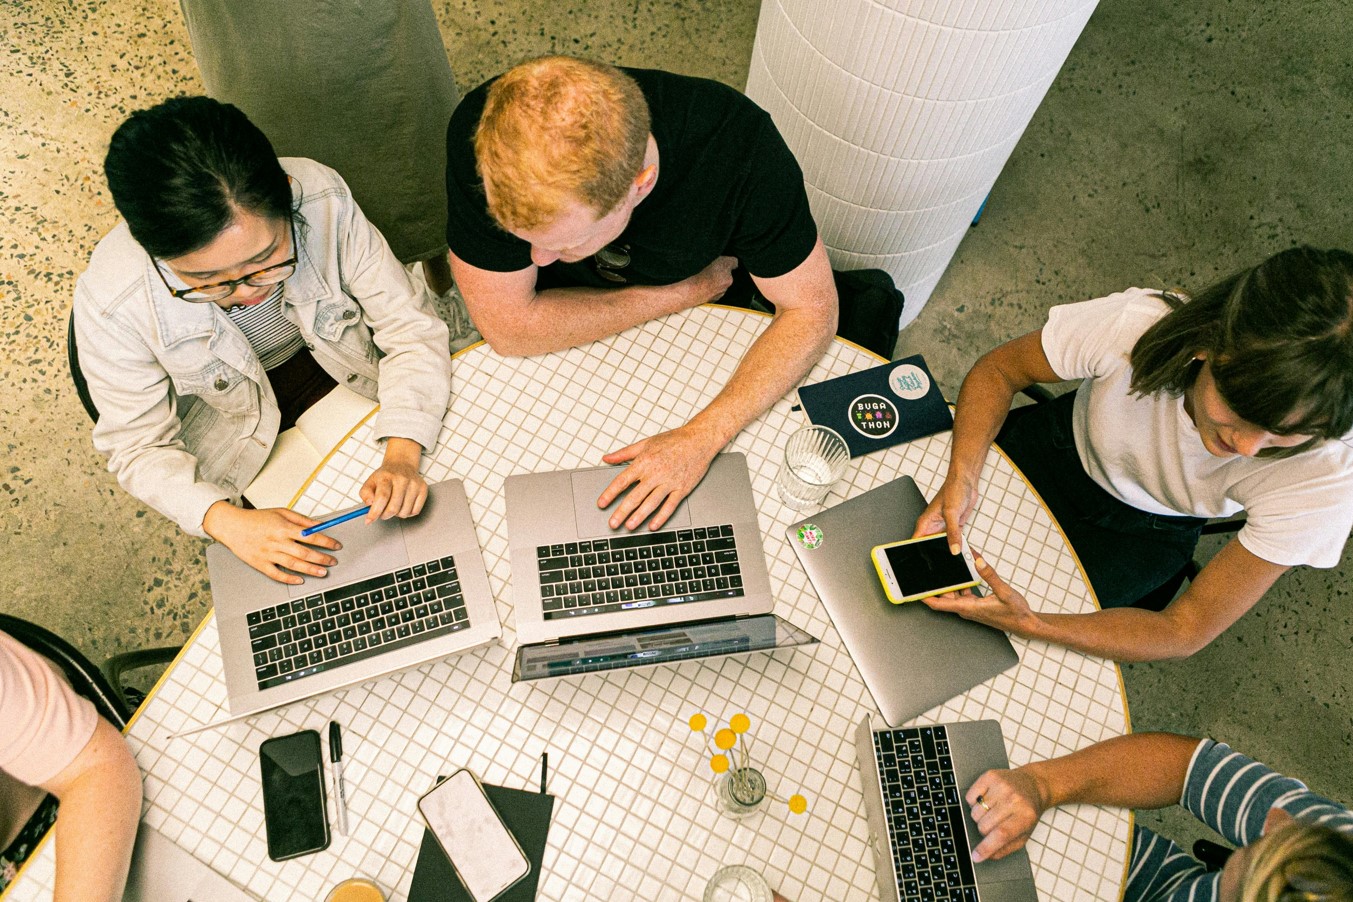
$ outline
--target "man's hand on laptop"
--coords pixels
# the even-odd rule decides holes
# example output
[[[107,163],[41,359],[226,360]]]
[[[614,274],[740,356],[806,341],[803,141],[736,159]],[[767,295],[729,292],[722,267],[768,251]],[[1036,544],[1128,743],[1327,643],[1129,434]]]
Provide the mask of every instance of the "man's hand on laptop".
[[[211,506],[203,520],[204,531],[229,549],[242,561],[275,581],[295,585],[304,582],[299,573],[323,578],[327,572],[326,568],[338,562],[320,549],[339,550],[342,544],[321,532],[301,539],[301,531],[320,522],[284,508],[245,510],[222,499]],[[283,567],[295,573],[284,572]]]
[[[604,509],[620,498],[609,520],[612,529],[636,529],[649,519],[649,529],[657,530],[669,519],[680,503],[699,483],[722,446],[722,442],[693,422],[676,429],[647,438],[604,456],[603,461],[608,464],[630,463],[610,484],[598,499],[598,507]]]
[[[1025,636],[1029,635],[1033,621],[1039,619],[1023,596],[1000,577],[974,548],[974,561],[978,575],[991,589],[985,596],[976,594],[975,590],[965,590],[922,599],[931,609],[955,613],[964,618],[990,626],[1008,633]]]

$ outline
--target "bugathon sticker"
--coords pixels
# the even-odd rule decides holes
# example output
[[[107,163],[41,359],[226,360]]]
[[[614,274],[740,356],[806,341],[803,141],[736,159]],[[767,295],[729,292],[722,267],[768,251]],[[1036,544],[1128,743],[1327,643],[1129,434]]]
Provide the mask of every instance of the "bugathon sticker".
[[[914,364],[904,364],[895,368],[889,373],[888,382],[889,386],[897,395],[905,400],[918,400],[924,397],[930,390],[930,381],[924,370]]]
[[[865,394],[851,402],[848,415],[852,426],[857,432],[871,439],[882,439],[891,434],[897,427],[899,418],[897,405],[881,395]]]

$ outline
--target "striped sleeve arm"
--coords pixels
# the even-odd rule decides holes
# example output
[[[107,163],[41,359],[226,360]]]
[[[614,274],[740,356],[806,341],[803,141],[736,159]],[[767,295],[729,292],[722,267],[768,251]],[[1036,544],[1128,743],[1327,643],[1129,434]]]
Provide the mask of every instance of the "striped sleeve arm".
[[[1172,842],[1143,827],[1135,827],[1134,832],[1131,861],[1123,898],[1125,902],[1212,902],[1217,898],[1220,873],[1207,873],[1202,865]]]
[[[1181,803],[1200,820],[1238,846],[1251,844],[1262,836],[1264,821],[1270,809],[1276,806],[1305,821],[1326,823],[1336,829],[1353,831],[1353,816],[1346,808],[1310,792],[1302,782],[1274,772],[1266,766],[1234,751],[1225,744],[1203,739],[1196,751],[1189,770]]]

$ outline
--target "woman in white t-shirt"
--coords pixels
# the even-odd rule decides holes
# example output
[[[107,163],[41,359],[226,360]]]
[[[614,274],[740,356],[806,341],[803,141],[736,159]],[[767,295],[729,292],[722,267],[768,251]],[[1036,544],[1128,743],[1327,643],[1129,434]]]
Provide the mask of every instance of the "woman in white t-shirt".
[[[1302,247],[1288,250],[1193,297],[1134,288],[1102,299],[1052,308],[1046,326],[989,351],[970,371],[959,395],[949,471],[942,489],[917,523],[916,535],[945,531],[954,545],[978,498],[978,483],[988,449],[994,440],[1021,469],[1057,519],[1083,566],[1103,611],[1083,615],[1041,614],[982,561],[977,569],[993,590],[986,598],[966,593],[928,600],[931,605],[1027,638],[1036,638],[1121,661],[1183,658],[1204,647],[1249,609],[1288,568],[1299,565],[1337,566],[1353,517],[1353,254]],[[1248,519],[1238,535],[1207,564],[1184,593],[1157,612],[1131,606],[1178,572],[1191,556],[1204,520],[1241,513]],[[1033,383],[1083,379],[1076,393],[1036,407],[1001,429],[1015,393]]]

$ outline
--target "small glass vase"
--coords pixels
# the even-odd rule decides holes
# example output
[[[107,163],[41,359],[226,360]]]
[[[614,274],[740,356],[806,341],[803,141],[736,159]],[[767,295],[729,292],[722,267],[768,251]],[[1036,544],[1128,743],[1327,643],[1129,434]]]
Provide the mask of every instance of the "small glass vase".
[[[716,783],[715,788],[720,807],[723,813],[735,818],[745,817],[759,811],[767,796],[767,784],[763,774],[759,770],[749,767],[742,767],[726,772]]]

